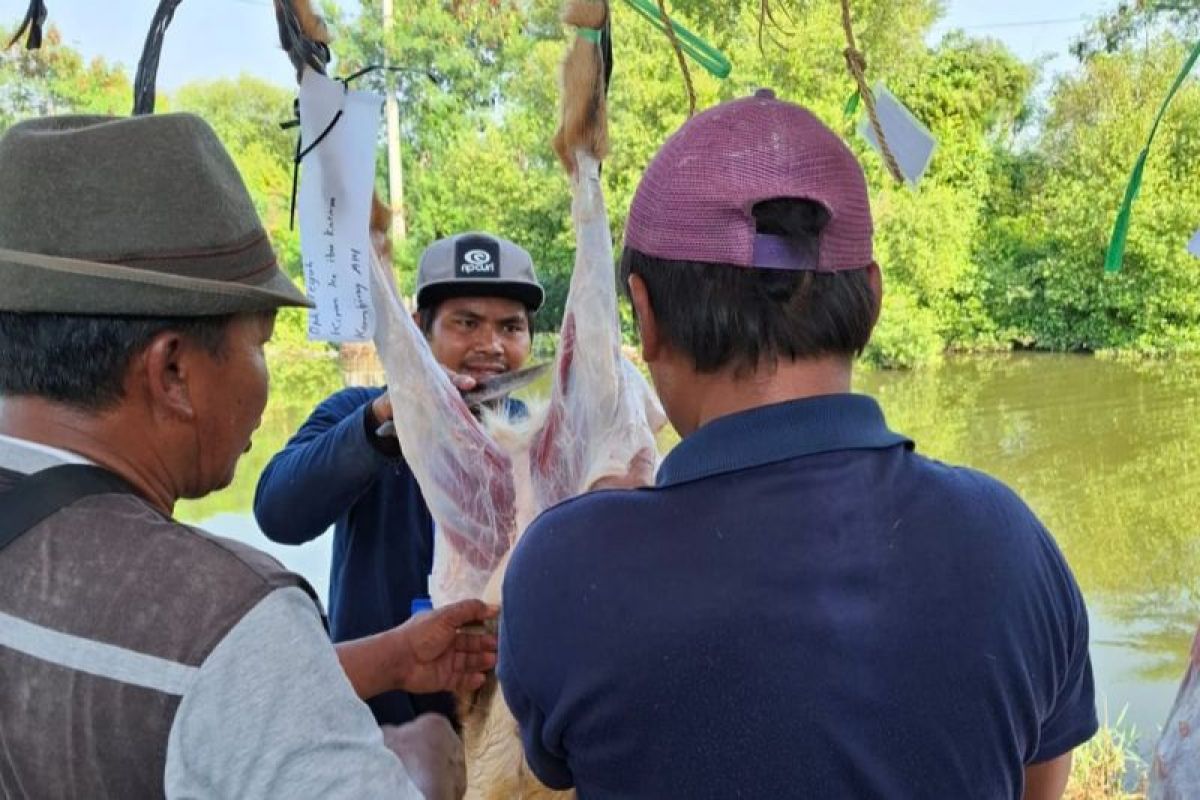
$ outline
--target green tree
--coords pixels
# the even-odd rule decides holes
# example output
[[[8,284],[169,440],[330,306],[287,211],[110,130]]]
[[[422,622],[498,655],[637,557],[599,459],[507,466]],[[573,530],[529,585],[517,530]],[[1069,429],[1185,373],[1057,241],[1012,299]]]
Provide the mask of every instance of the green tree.
[[[1101,15],[1072,45],[1071,50],[1078,60],[1085,61],[1100,53],[1116,53],[1137,39],[1166,29],[1193,32],[1200,26],[1200,0],[1136,0],[1129,2],[1124,0],[1109,12]]]
[[[947,344],[973,346],[993,327],[979,300],[977,271],[971,258],[993,156],[1027,115],[1026,98],[1034,73],[997,45],[954,36],[932,50],[923,41],[940,8],[934,0],[868,1],[854,4],[859,45],[870,57],[873,76],[885,81],[924,118],[942,142],[937,162],[917,193],[892,186],[841,110],[853,87],[842,58],[844,36],[836,3],[804,3],[759,43],[759,2],[681,1],[670,5],[678,20],[723,50],[735,64],[731,78],[723,83],[692,67],[699,109],[771,85],[781,96],[804,102],[851,140],[867,165],[879,218],[879,247],[900,312],[919,319],[884,317],[894,354],[877,360],[895,364],[923,358]],[[404,127],[404,159],[410,241],[399,253],[402,269],[410,270],[417,253],[428,240],[464,228],[485,227],[525,244],[537,259],[550,293],[542,329],[557,328],[573,258],[567,183],[548,143],[557,117],[558,89],[552,79],[569,35],[556,20],[558,2],[434,3],[408,14],[385,43],[375,6],[367,2],[360,17],[334,25],[344,73],[368,63],[432,64],[425,73],[403,73],[399,91]],[[688,100],[668,40],[620,3],[614,5],[614,71],[610,97],[612,153],[604,167],[616,245],[638,176],[660,144],[686,117]],[[459,43],[465,39],[481,45],[465,51]]]
[[[1185,247],[1200,218],[1200,189],[1193,179],[1200,148],[1200,93],[1192,81],[1180,91],[1159,133],[1137,201],[1123,271],[1111,275],[1103,272],[1104,254],[1131,167],[1144,143],[1157,106],[1187,53],[1184,44],[1170,34],[1162,34],[1147,47],[1127,45],[1116,53],[1095,55],[1055,87],[1043,129],[1032,151],[1016,159],[1006,182],[997,181],[991,197],[991,225],[978,258],[991,269],[986,303],[1013,338],[1043,349],[1070,350],[1120,349],[1151,353],[1200,351],[1200,272]]]
[[[87,63],[77,51],[63,44],[60,32],[52,25],[47,29],[41,49],[29,51],[18,45],[0,51],[0,132],[19,120],[29,117],[68,113],[120,114],[128,112],[132,102],[132,90],[130,82],[122,67],[96,58]],[[0,41],[8,42],[12,32],[0,26]]]
[[[869,358],[876,363],[901,366],[929,360],[946,348],[977,349],[1017,343],[1059,349],[1119,348],[1149,350],[1195,347],[1198,296],[1179,238],[1196,216],[1190,191],[1175,188],[1192,155],[1193,89],[1180,96],[1151,167],[1137,213],[1126,272],[1109,280],[1091,270],[1112,221],[1107,197],[1114,203],[1170,68],[1181,58],[1175,38],[1156,38],[1153,48],[1097,54],[1056,89],[1039,135],[1029,136],[1035,68],[1022,63],[998,43],[954,32],[932,47],[925,41],[942,8],[938,0],[856,0],[853,7],[858,44],[868,57],[870,79],[884,82],[931,130],[940,142],[931,168],[917,189],[895,185],[842,110],[854,87],[843,60],[844,37],[838,5],[831,0],[773,3],[773,22],[763,26],[761,0],[677,0],[669,5],[676,19],[724,51],[735,65],[729,80],[719,81],[693,67],[692,76],[699,109],[770,85],[782,97],[805,103],[843,135],[865,164],[876,218],[878,255],[888,286],[883,319]],[[391,36],[384,36],[378,0],[366,0],[354,16],[329,6],[337,76],[384,63],[401,68],[397,73],[370,72],[360,84],[381,91],[392,80],[400,102],[409,240],[396,246],[403,279],[410,287],[416,256],[429,241],[457,230],[483,227],[522,243],[533,253],[549,292],[540,328],[557,329],[574,257],[567,180],[548,144],[559,112],[555,72],[570,33],[557,21],[558,0],[439,0],[400,10]],[[668,40],[623,4],[614,3],[614,68],[609,104],[612,151],[603,170],[616,245],[638,177],[654,152],[687,116],[687,94]],[[188,85],[167,99],[172,108],[197,112],[210,121],[234,156],[289,273],[298,273],[298,240],[288,226],[294,135],[277,127],[289,115],[293,90],[245,78]],[[129,83],[120,67],[84,63],[51,33],[51,46],[36,55],[14,50],[0,56],[0,126],[20,116],[70,110],[126,110]],[[1169,22],[1177,18],[1161,8],[1137,13]]]

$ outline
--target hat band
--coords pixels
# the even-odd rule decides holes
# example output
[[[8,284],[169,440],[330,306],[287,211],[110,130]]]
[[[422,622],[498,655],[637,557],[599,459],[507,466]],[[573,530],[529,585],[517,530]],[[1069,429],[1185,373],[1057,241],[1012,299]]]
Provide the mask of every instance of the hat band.
[[[263,230],[259,229],[241,241],[226,246],[183,251],[121,255],[114,257],[73,255],[67,257],[189,277],[253,284],[267,278],[277,265],[274,251]]]
[[[818,250],[810,244],[793,238],[769,234],[757,233],[754,238],[751,262],[748,266],[756,268],[803,271],[818,271]]]

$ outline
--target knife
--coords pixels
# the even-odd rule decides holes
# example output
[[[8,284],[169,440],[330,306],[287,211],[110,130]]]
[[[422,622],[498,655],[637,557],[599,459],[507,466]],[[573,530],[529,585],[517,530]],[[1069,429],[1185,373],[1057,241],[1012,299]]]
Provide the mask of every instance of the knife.
[[[518,370],[502,374],[486,381],[477,383],[475,388],[462,393],[462,398],[468,407],[475,407],[487,402],[501,398],[534,382],[543,376],[551,366],[551,362],[544,362]],[[376,429],[376,436],[384,437],[396,435],[393,421],[389,420]]]

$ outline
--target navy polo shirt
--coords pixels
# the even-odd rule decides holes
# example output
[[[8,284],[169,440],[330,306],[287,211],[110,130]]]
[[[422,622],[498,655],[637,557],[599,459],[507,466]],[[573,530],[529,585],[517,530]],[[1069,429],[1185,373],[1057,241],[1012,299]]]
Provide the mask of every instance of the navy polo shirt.
[[[830,395],[759,408],[714,420],[688,437],[664,460],[655,488],[632,491],[599,491],[575,498],[547,511],[531,525],[515,550],[504,584],[499,675],[533,771],[551,788],[577,787],[582,798],[775,798],[805,796],[871,798],[1020,798],[1025,765],[1057,757],[1090,738],[1097,728],[1085,606],[1069,569],[1048,532],[1012,490],[980,473],[917,456],[910,441],[890,431],[875,401],[860,395]]]

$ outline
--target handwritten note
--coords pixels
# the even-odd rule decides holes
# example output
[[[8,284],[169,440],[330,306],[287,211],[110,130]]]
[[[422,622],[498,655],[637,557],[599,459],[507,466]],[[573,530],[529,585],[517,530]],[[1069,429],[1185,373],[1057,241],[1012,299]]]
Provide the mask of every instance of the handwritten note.
[[[369,222],[374,180],[375,154],[382,98],[369,92],[347,91],[343,85],[311,70],[305,71],[300,88],[301,150],[317,145],[303,157],[297,205],[306,291],[317,307],[309,311],[309,339],[341,342],[370,340],[374,332],[374,310],[370,295]]]
[[[1194,256],[1200,258],[1200,231],[1197,231],[1193,236],[1188,245],[1188,252]]]
[[[915,186],[925,173],[936,147],[936,140],[924,125],[894,96],[881,83],[874,87],[876,108],[883,134],[906,180],[911,186]],[[881,150],[868,116],[864,115],[859,125],[859,132],[877,151]]]

